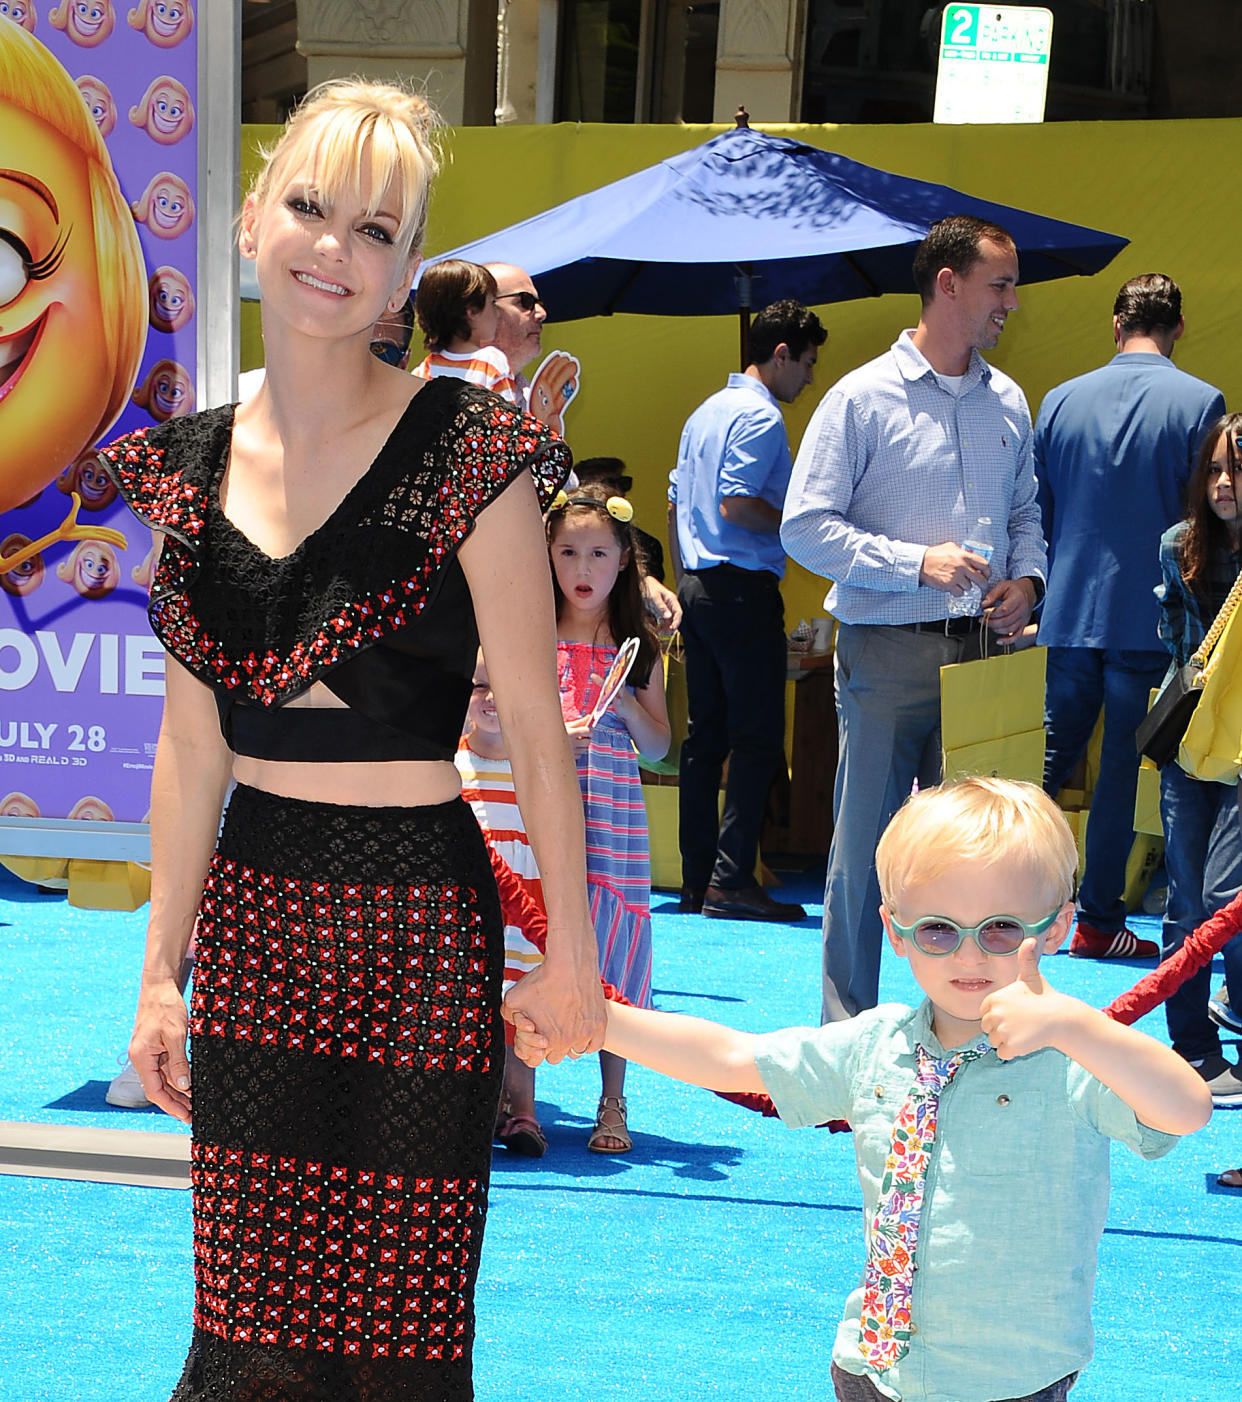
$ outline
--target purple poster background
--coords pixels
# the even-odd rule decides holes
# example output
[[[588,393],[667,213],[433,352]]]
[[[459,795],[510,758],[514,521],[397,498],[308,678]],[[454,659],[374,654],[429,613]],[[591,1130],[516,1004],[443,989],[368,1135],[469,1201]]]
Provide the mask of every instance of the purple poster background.
[[[7,587],[0,594],[0,816],[142,820],[148,813],[150,776],[163,695],[163,656],[144,617],[153,538],[88,464],[65,462],[64,470],[31,500],[0,514],[0,556],[13,556],[12,536],[34,541],[57,528],[71,507],[70,489],[83,497],[78,525],[112,527],[125,537],[124,548],[88,541],[60,541],[44,549],[38,584],[28,570],[23,593]],[[35,0],[0,0],[0,45],[8,25],[19,22],[50,50],[77,85],[107,144],[121,188],[134,213],[150,288],[146,345],[132,397],[105,439],[194,410],[197,273],[195,214],[198,157],[197,28],[191,0]],[[4,451],[4,402],[0,389],[0,456]]]

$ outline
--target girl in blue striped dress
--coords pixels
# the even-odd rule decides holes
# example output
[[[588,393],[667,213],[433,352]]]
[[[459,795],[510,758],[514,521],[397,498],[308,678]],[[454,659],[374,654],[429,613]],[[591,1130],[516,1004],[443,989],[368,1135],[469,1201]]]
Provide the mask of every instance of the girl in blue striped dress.
[[[637,757],[659,759],[670,744],[662,658],[655,629],[640,590],[641,573],[629,524],[633,513],[629,501],[600,487],[580,486],[571,494],[559,493],[546,520],[557,610],[558,671],[563,714],[577,745],[577,768],[585,805],[588,883],[602,976],[635,1004],[648,1008],[651,998],[650,848]],[[601,1153],[624,1153],[632,1147],[624,1093],[625,1059],[601,1051],[602,1094],[588,1148]],[[640,646],[626,685],[593,727],[589,717],[620,644],[633,636]]]

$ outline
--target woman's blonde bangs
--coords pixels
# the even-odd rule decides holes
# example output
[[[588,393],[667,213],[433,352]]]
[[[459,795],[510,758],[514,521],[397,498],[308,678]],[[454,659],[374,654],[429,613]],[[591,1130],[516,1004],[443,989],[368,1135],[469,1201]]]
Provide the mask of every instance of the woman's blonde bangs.
[[[308,97],[268,156],[268,162],[255,184],[254,195],[261,203],[271,196],[273,185],[293,163],[310,173],[315,188],[329,201],[360,200],[367,190],[366,214],[375,214],[390,190],[399,192],[397,243],[413,253],[422,250],[431,182],[440,165],[429,135],[436,121],[423,99],[398,87],[349,81],[326,84]]]

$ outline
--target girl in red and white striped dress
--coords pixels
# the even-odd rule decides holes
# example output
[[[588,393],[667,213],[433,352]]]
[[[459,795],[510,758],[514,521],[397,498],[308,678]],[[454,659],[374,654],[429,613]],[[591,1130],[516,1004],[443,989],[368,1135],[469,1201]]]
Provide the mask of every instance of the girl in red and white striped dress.
[[[467,710],[466,729],[454,759],[462,781],[462,795],[472,809],[490,849],[501,859],[538,912],[544,912],[541,878],[516,797],[513,776],[483,656],[480,651],[472,679],[472,694]],[[548,1148],[546,1138],[535,1114],[535,1071],[513,1056],[511,1029],[506,1023],[505,1072],[494,1138],[515,1154],[540,1158]],[[543,961],[542,948],[506,910],[504,924],[504,994],[520,978]]]

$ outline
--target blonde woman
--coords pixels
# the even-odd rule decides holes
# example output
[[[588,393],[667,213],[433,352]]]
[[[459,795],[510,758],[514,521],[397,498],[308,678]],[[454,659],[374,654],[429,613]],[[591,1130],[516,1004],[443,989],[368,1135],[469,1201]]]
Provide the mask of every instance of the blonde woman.
[[[369,354],[372,323],[404,302],[417,266],[435,160],[426,105],[398,88],[349,80],[317,89],[291,120],[242,209],[240,251],[257,264],[267,375],[254,398],[130,436],[104,454],[122,493],[163,538],[149,612],[169,653],[165,711],[153,775],[151,919],[131,1057],[151,1101],[194,1125],[195,1335],[177,1398],[470,1399],[473,1297],[503,1056],[499,1011],[503,929],[487,856],[453,764],[480,639],[489,657],[520,799],[545,883],[549,920],[548,959],[510,995],[511,1015],[546,1030],[558,1055],[597,1050],[603,1012],[585,884],[581,804],[557,695],[553,615],[539,509],[569,470],[568,450],[508,404],[458,380],[419,381]],[[194,1084],[185,1052],[187,1015],[174,978],[195,927],[198,959],[189,1020]],[[236,782],[218,841],[216,828],[230,778]]]

